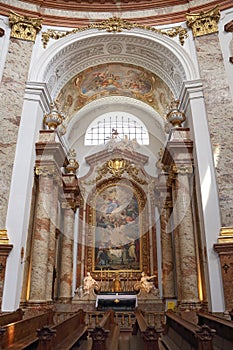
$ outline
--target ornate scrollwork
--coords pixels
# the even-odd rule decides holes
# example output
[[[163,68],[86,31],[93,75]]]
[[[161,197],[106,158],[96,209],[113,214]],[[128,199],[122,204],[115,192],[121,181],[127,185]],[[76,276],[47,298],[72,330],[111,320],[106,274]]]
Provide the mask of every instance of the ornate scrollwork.
[[[185,175],[194,173],[193,172],[193,165],[191,164],[181,164],[177,165],[177,164],[172,166],[172,172],[176,174]]]
[[[54,166],[36,166],[35,169],[35,174],[38,176],[53,176],[57,174],[57,172]]]
[[[185,40],[187,37],[187,29],[181,26],[177,26],[168,30],[161,30],[150,26],[137,24],[137,23],[130,22],[120,18],[114,16],[104,21],[90,24],[86,26],[74,29],[72,31],[60,32],[50,29],[42,33],[42,42],[45,49],[50,39],[54,39],[57,40],[68,35],[90,29],[106,30],[107,32],[112,33],[122,32],[122,30],[130,30],[135,28],[147,30],[164,35],[171,37],[179,36],[180,43],[183,45]]]
[[[187,18],[186,25],[192,29],[193,35],[195,37],[204,35],[218,32],[218,24],[220,17],[220,12],[218,7],[215,7],[215,8],[206,12],[200,12],[200,14],[186,14],[186,20]]]
[[[37,33],[40,31],[42,27],[42,23],[43,19],[41,18],[31,18],[26,16],[22,16],[12,11],[11,10],[9,17],[9,23],[12,28],[11,35],[11,37],[25,40],[30,41],[35,41]]]

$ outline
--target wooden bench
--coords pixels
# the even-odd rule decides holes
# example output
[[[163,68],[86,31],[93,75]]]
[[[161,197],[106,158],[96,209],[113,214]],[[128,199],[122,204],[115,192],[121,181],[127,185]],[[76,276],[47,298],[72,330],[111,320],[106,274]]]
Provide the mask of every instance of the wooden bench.
[[[177,314],[168,310],[166,313],[166,322],[165,335],[162,336],[162,343],[165,349],[178,350],[190,349],[191,350],[213,350],[213,337],[215,333],[215,330],[211,329],[206,325],[198,326],[183,319]]]
[[[213,340],[213,343],[216,349],[222,349],[229,350],[233,349],[233,322],[229,320],[224,319],[215,315],[210,314],[206,312],[198,312],[197,317],[198,315],[198,324],[201,325],[205,324],[212,328],[216,330],[216,334]]]
[[[42,314],[12,323],[6,325],[1,328],[4,332],[3,336],[1,337],[1,341],[0,348],[3,349],[15,350],[24,349],[38,341],[36,332],[38,328],[40,328],[44,325],[53,325],[53,314],[52,309]]]
[[[141,335],[144,342],[144,349],[147,350],[159,350],[159,338],[163,330],[162,328],[156,329],[155,326],[148,325],[144,316],[141,310],[137,310],[135,314],[136,318],[136,321],[134,327],[133,334],[136,335],[139,329]]]
[[[70,317],[58,324],[51,327],[44,326],[37,332],[39,340],[38,346],[37,350],[68,350],[78,342],[85,338],[87,335],[87,328],[85,324],[85,314],[83,310],[79,310],[79,311]]]
[[[91,349],[94,350],[117,350],[118,348],[118,344],[120,331],[120,327],[114,322],[114,310],[110,310],[106,312],[101,320],[98,325],[96,325],[94,329],[89,329],[89,333],[92,339],[92,345]]]
[[[8,324],[19,321],[23,319],[24,311],[23,313],[22,309],[17,309],[16,311],[12,312],[8,312],[0,314],[0,327],[1,327]]]

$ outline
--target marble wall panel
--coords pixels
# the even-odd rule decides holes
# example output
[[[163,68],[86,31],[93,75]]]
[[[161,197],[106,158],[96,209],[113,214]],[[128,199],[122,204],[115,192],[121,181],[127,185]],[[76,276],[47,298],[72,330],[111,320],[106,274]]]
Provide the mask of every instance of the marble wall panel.
[[[222,222],[222,226],[232,226],[233,222],[233,189],[232,185],[233,181],[233,141],[232,132],[233,110],[233,104],[226,75],[219,41],[217,33],[204,36],[196,37],[195,41],[201,77],[203,81],[204,93],[205,100],[207,111],[210,135],[215,164],[220,204]]]
[[[0,88],[1,111],[0,120],[1,125],[0,130],[0,161],[1,165],[0,172],[0,228],[4,229],[7,211],[12,172],[15,154],[16,145],[22,110],[25,87],[25,85],[27,78],[33,45],[34,43],[30,41],[25,41],[11,38],[7,55]]]

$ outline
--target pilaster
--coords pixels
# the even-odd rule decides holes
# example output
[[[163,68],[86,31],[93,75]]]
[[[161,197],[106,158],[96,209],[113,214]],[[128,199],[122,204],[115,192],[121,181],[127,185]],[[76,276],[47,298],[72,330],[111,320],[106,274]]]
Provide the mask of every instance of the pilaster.
[[[231,117],[233,114],[233,103],[227,78],[222,54],[218,36],[218,22],[220,18],[220,11],[216,8],[208,12],[197,14],[187,14],[187,24],[192,30],[194,38],[199,66],[200,75],[203,82],[203,88],[212,147],[212,152],[215,159],[215,164],[219,195],[222,226],[231,226],[233,221],[233,190],[232,186],[233,178],[233,141],[231,133],[232,123]]]
[[[54,285],[54,281],[53,277],[55,265],[56,249],[55,241],[56,237],[58,198],[58,186],[62,186],[61,170],[59,169],[65,164],[66,160],[65,154],[60,144],[56,140],[56,131],[44,130],[40,132],[40,138],[36,145],[36,160],[35,173],[38,179],[37,198],[36,212],[34,219],[34,233],[32,243],[30,284],[29,303],[40,304],[42,303],[47,304],[52,301],[52,297]]]
[[[15,151],[19,127],[21,119],[25,89],[25,83],[27,79],[34,41],[37,33],[40,29],[42,19],[35,20],[14,14],[11,13],[9,17],[9,22],[12,29],[7,57],[6,56],[5,66],[3,71],[2,82],[0,86],[1,110],[3,118],[1,119],[0,140],[0,160],[1,164],[0,189],[1,202],[0,209],[0,229],[3,229],[5,226],[12,172],[15,155]]]
[[[168,185],[168,174],[162,173],[159,177],[159,182],[158,186],[159,196],[160,197],[159,202],[160,218],[161,236],[162,274],[163,298],[167,299],[175,297],[175,284],[174,276],[175,268],[173,252],[173,236],[171,220],[172,220],[172,206],[171,189]]]
[[[197,307],[199,303],[198,290],[198,282],[197,261],[195,244],[195,240],[192,209],[191,204],[192,189],[190,179],[193,175],[193,158],[192,153],[193,149],[193,145],[189,135],[189,129],[176,127],[171,130],[166,148],[162,158],[162,162],[168,170],[172,191],[173,220],[176,273],[178,301],[181,308],[188,308]]]
[[[61,268],[60,273],[59,299],[66,302],[71,300],[72,296],[72,290],[73,268],[73,253],[74,235],[74,231],[75,211],[77,207],[78,183],[76,176],[73,174],[67,174],[63,176],[64,190],[64,195],[62,204],[63,212],[63,223],[64,221],[63,233],[61,236],[61,260],[60,264]]]

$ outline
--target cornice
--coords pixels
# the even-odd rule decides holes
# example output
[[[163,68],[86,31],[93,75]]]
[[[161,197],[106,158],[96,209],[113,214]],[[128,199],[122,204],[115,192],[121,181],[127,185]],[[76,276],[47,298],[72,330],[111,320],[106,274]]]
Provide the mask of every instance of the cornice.
[[[80,26],[84,26],[97,21],[96,15],[91,16],[94,14],[101,13],[99,19],[100,21],[117,14],[123,18],[127,18],[130,20],[129,16],[125,15],[126,12],[133,14],[132,21],[140,24],[156,26],[182,22],[186,20],[185,16],[187,12],[197,13],[207,11],[218,5],[221,12],[222,11],[232,7],[232,0],[218,0],[210,1],[208,4],[204,3],[197,6],[191,6],[185,1],[171,1],[173,4],[169,6],[169,0],[166,3],[166,7],[163,6],[164,2],[156,0],[150,2],[146,4],[141,4],[137,1],[137,10],[135,10],[135,3],[130,4],[130,2],[124,4],[124,10],[114,5],[110,7],[104,7],[99,1],[94,3],[88,7],[80,4],[78,2],[70,1],[63,2],[66,6],[64,9],[61,5],[61,1],[50,1],[50,3],[54,5],[50,7],[48,6],[45,10],[45,1],[41,6],[41,2],[32,0],[27,2],[33,5],[26,7],[24,3],[18,2],[16,7],[8,3],[0,3],[0,15],[9,16],[9,11],[14,11],[21,15],[33,17],[43,17],[43,24],[45,25],[67,27],[76,28]],[[155,14],[151,15],[152,9]],[[50,10],[46,14],[46,9]],[[87,8],[88,10],[88,17],[87,14]]]

